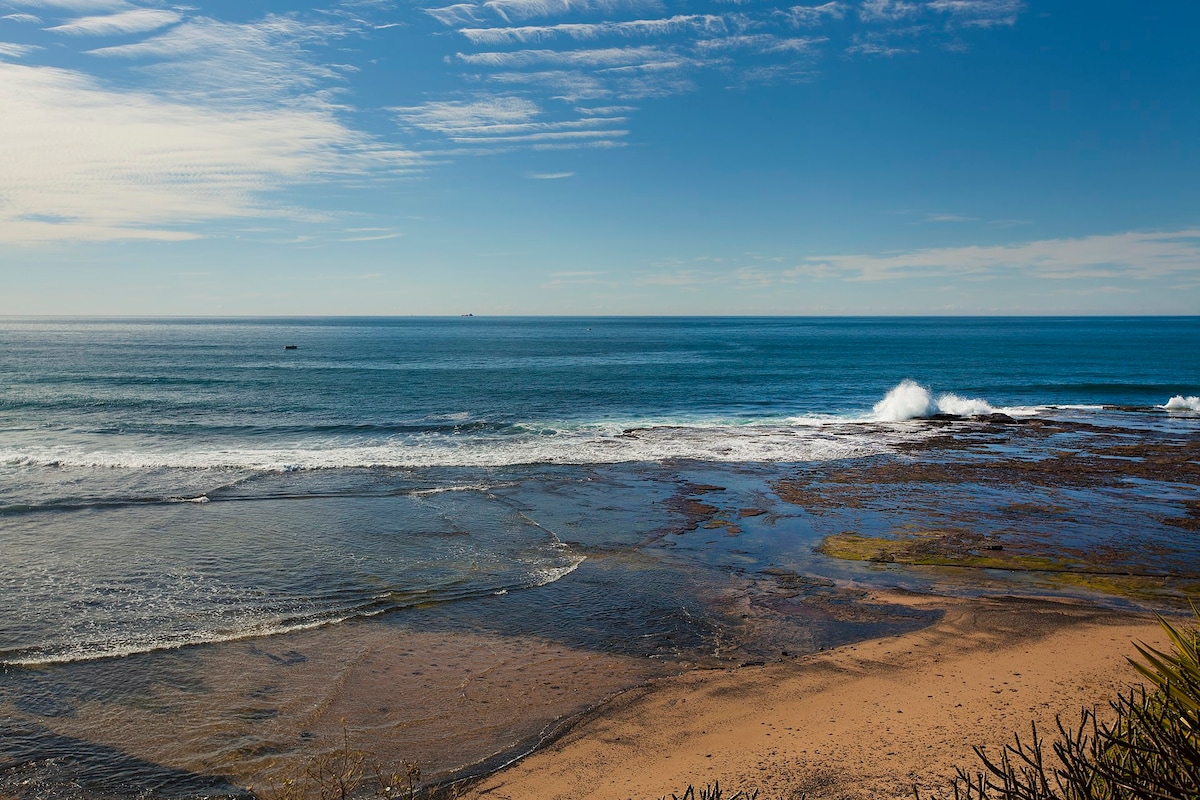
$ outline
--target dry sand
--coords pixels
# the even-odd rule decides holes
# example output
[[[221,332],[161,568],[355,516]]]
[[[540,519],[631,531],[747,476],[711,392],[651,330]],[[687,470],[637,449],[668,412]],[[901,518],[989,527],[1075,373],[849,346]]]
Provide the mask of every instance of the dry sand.
[[[1055,713],[1077,722],[1080,706],[1106,705],[1114,693],[1138,681],[1125,657],[1135,655],[1134,640],[1168,646],[1154,618],[1061,602],[1006,598],[962,600],[888,595],[886,601],[946,609],[941,621],[925,630],[759,666],[693,672],[622,694],[579,722],[557,741],[472,787],[466,796],[479,800],[653,800],[719,779],[724,790],[759,789],[761,800],[781,798],[911,798],[914,783],[927,795],[945,791],[956,765],[977,766],[971,747],[979,743],[994,753],[1017,732],[1026,734],[1033,719],[1042,731],[1053,731]]]

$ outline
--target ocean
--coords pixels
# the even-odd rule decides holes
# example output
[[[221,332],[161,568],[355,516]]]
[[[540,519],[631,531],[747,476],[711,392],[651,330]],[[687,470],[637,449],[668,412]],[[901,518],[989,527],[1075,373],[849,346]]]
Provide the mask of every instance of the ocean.
[[[415,761],[429,780],[479,773],[517,756],[596,703],[641,681],[686,669],[777,659],[928,623],[928,618],[874,599],[879,590],[1056,595],[1116,606],[1167,607],[1200,586],[1200,496],[1196,474],[1200,419],[1200,318],[464,318],[0,319],[0,792],[26,797],[229,796],[271,785],[351,740],[386,764]],[[863,560],[845,550],[918,536],[938,541],[937,559],[914,562],[902,549]]]

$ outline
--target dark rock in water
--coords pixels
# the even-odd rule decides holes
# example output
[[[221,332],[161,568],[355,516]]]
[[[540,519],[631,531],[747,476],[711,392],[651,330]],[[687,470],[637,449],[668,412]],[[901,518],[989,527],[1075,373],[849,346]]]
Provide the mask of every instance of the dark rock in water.
[[[974,418],[993,424],[1020,424],[1018,420],[1006,414],[998,412],[994,412],[986,415],[979,415]]]
[[[292,344],[290,345],[285,345],[284,348],[286,350],[294,350],[299,349],[297,345]]]

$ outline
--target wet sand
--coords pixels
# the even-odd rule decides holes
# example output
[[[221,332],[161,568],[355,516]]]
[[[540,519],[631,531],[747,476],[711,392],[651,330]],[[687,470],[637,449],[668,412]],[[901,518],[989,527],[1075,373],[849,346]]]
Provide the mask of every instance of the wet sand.
[[[1149,615],[1105,610],[1071,602],[997,597],[968,600],[889,594],[880,601],[945,611],[939,622],[923,630],[846,646],[818,654],[732,669],[696,671],[656,681],[624,694],[591,713],[551,745],[472,786],[465,796],[478,800],[650,800],[719,780],[724,790],[759,789],[761,800],[792,797],[864,799],[911,797],[916,784],[925,796],[946,795],[956,764],[975,769],[974,744],[995,752],[1017,732],[1027,734],[1031,720],[1043,731],[1052,732],[1056,713],[1075,722],[1081,706],[1106,706],[1109,697],[1138,681],[1126,658],[1135,654],[1133,641],[1167,647],[1157,622]]]
[[[416,631],[399,626],[366,622],[220,646],[75,665],[70,669],[25,672],[25,679],[45,681],[44,705],[12,704],[0,695],[1,766],[26,761],[31,765],[15,776],[0,768],[0,796],[37,796],[38,785],[51,793],[75,786],[66,796],[234,796],[242,786],[270,798],[289,780],[303,780],[311,767],[348,749],[363,752],[365,770],[393,774],[413,762],[428,777],[485,772],[528,751],[555,728],[633,684],[667,673],[658,661],[585,651],[534,637]]]

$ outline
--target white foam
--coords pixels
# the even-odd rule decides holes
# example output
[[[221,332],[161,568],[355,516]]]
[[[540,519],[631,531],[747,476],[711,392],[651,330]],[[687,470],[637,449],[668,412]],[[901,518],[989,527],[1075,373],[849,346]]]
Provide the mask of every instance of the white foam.
[[[0,451],[0,464],[19,466],[117,468],[145,470],[158,469],[219,469],[288,472],[303,470],[348,468],[497,467],[525,464],[606,464],[687,459],[721,462],[784,462],[823,461],[888,452],[888,438],[859,425],[845,424],[840,428],[789,425],[780,422],[767,425],[686,425],[643,428],[627,432],[611,426],[593,426],[542,434],[496,437],[478,436],[450,437],[435,435],[400,438],[363,444],[324,440],[277,447],[226,449],[210,449],[200,446],[168,451],[155,448],[98,450],[84,445],[31,446]]]
[[[887,422],[899,422],[928,417],[941,413],[964,417],[995,413],[997,409],[985,400],[978,398],[964,398],[952,393],[942,394],[935,400],[930,390],[907,377],[886,394],[884,398],[874,405],[871,418],[876,421]]]
[[[196,645],[222,643],[292,633],[340,623],[359,615],[352,614],[343,616],[287,624],[251,626],[235,631],[196,632],[187,638],[171,639],[166,638],[118,643],[106,642],[104,646],[92,648],[87,644],[55,652],[0,658],[0,665],[32,667],[126,657],[142,653],[175,650]],[[361,616],[374,616],[380,612],[368,613]]]
[[[1177,395],[1170,398],[1161,408],[1170,411],[1200,412],[1200,396],[1187,396]]]
[[[900,422],[930,416],[935,413],[937,408],[928,389],[907,378],[888,392],[883,399],[876,403],[873,408],[873,420],[889,422]]]
[[[995,409],[985,400],[977,398],[963,398],[951,393],[940,395],[937,401],[937,406],[940,412],[960,416],[966,416],[985,415],[995,413]]]
[[[571,561],[567,565],[558,567],[547,567],[534,570],[531,577],[533,587],[541,587],[555,582],[576,570],[587,559],[586,555],[572,555]]]

